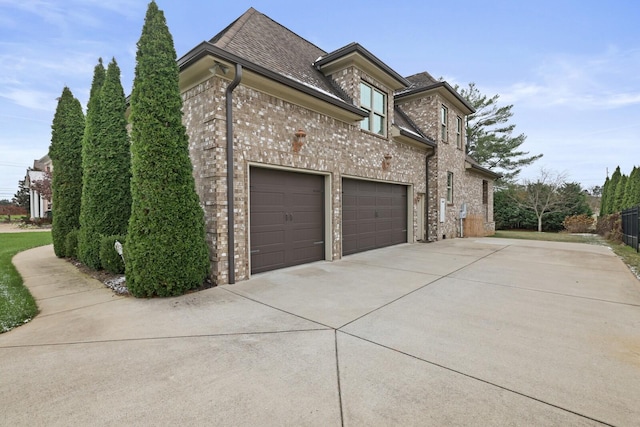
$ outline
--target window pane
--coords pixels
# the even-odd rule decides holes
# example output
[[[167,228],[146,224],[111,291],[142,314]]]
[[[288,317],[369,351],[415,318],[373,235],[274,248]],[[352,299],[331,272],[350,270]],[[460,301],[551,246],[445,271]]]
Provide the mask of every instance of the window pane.
[[[362,83],[361,82],[360,89],[360,101],[362,106],[368,108],[368,109],[372,109],[371,102],[371,93],[372,89],[368,86]]]
[[[384,114],[385,113],[384,106],[384,101],[385,95],[380,92],[374,90],[373,97],[373,106],[374,111]]]
[[[446,125],[447,121],[447,111],[446,107],[442,106],[441,111],[441,123],[445,125]]]
[[[372,132],[379,134],[384,134],[384,119],[381,115],[374,114],[373,119],[373,127]]]
[[[363,119],[361,122],[361,129],[368,130],[370,130],[370,121],[369,117],[365,117],[367,118],[363,118]]]

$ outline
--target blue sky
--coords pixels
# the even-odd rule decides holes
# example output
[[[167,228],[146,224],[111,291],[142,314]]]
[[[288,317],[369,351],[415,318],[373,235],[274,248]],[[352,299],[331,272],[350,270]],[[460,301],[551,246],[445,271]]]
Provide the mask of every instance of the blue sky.
[[[589,187],[603,184],[608,169],[610,174],[618,164],[626,175],[640,160],[640,2],[625,0],[560,0],[516,1],[502,0],[442,2],[430,1],[335,1],[309,2],[275,1],[157,0],[157,4],[164,11],[179,57],[225,27],[252,6],[328,52],[356,40],[403,76],[426,71],[453,84],[475,83],[486,95],[500,94],[501,104],[514,104],[516,132],[528,135],[522,149],[545,156],[521,174],[522,178],[535,178],[541,167],[568,174],[568,179]],[[125,92],[130,93],[135,63],[135,52],[148,0],[0,0],[0,197],[11,199],[28,166],[47,153],[56,100],[66,84],[86,108],[93,69],[99,56],[107,62],[114,56],[120,65]]]

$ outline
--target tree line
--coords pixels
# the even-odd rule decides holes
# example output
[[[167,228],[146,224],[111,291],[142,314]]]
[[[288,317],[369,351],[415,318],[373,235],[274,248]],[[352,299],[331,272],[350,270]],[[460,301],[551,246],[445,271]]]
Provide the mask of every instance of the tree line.
[[[64,87],[54,115],[49,155],[53,164],[52,195],[53,213],[52,234],[55,254],[59,257],[76,258],[91,268],[118,268],[119,255],[113,247],[116,240],[124,241],[124,270],[129,292],[136,296],[163,296],[178,295],[202,285],[208,275],[209,267],[208,247],[205,240],[204,215],[196,192],[188,150],[188,138],[182,122],[182,102],[178,85],[179,73],[173,41],[163,13],[153,0],[148,7],[141,36],[137,44],[135,75],[129,109],[129,121],[125,116],[127,105],[120,79],[120,70],[114,58],[105,70],[101,58],[95,66],[86,118],[80,104],[68,87]],[[126,128],[129,122],[131,126],[131,138]]]
[[[634,167],[628,176],[621,173],[619,165],[610,178],[607,176],[602,188],[601,213],[602,216],[617,213],[623,210],[640,204],[640,167]]]

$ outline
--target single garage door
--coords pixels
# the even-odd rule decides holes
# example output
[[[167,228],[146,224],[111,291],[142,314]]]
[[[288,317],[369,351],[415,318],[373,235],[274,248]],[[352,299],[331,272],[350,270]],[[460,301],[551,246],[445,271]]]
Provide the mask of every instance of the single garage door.
[[[257,273],[325,259],[324,242],[324,176],[252,167],[250,171],[250,231],[251,273]]]
[[[343,228],[343,255],[351,254],[368,250],[407,242],[407,187],[402,185],[351,179],[343,179],[342,208]]]

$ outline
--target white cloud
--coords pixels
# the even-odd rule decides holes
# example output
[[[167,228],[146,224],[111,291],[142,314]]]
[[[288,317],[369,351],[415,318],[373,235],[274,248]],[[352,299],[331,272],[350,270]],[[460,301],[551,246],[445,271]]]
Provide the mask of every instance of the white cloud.
[[[640,51],[632,49],[626,50],[611,47],[605,51],[595,56],[575,55],[556,55],[546,58],[526,79],[496,91],[504,103],[544,108],[555,106],[562,106],[578,110],[594,109],[596,110],[620,108],[640,104],[640,76],[637,71],[640,67]]]
[[[55,110],[57,102],[56,99],[59,94],[55,95],[48,92],[33,90],[13,89],[8,91],[3,91],[0,93],[0,97],[8,99],[12,101],[19,106],[35,110],[41,110],[48,111]]]

